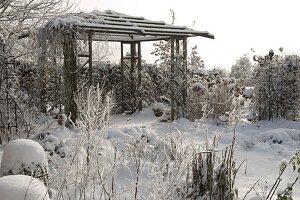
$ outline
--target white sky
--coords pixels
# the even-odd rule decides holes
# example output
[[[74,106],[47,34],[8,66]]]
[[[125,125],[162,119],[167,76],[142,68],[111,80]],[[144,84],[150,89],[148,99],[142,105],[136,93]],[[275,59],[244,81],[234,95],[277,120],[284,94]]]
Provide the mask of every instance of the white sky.
[[[252,47],[258,54],[266,54],[271,48],[278,52],[279,47],[283,47],[286,52],[291,53],[295,53],[300,52],[300,25],[299,21],[300,17],[300,0],[180,0],[97,0],[77,0],[80,11],[90,11],[97,9],[102,11],[109,9],[126,14],[137,16],[142,16],[150,20],[155,20],[164,21],[167,23],[171,23],[171,15],[169,10],[174,9],[176,18],[175,24],[191,27],[194,21],[196,22],[193,28],[202,31],[209,31],[215,35],[215,40],[199,37],[188,40],[190,45],[197,45],[199,54],[204,61],[207,68],[218,67],[229,69],[236,59],[246,53],[252,57],[250,50]],[[153,60],[149,54],[153,49],[151,45],[141,43],[144,47],[142,52],[143,58],[149,61]]]

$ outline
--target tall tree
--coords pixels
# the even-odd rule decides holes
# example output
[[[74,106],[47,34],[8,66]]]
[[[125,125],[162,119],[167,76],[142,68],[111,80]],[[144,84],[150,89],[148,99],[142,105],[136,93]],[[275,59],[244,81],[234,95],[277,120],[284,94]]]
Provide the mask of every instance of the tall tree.
[[[251,84],[250,82],[252,74],[253,66],[249,58],[245,53],[243,56],[236,60],[236,64],[235,64],[231,67],[231,71],[230,76],[235,78],[241,86],[248,86]]]
[[[198,70],[200,69],[204,69],[204,62],[198,54],[197,47],[197,45],[196,45],[191,48],[191,52],[189,57],[188,60],[188,68],[192,71]]]
[[[36,27],[42,24],[45,20],[50,18],[50,17],[64,13],[72,7],[71,0],[0,0],[0,39],[5,45],[5,57],[13,58],[17,57],[21,57],[32,53],[34,48],[28,48],[28,44],[23,44],[27,42],[26,40],[21,41],[17,39],[21,38],[19,37],[34,35],[34,31]],[[4,52],[2,50],[2,56],[4,56]]]

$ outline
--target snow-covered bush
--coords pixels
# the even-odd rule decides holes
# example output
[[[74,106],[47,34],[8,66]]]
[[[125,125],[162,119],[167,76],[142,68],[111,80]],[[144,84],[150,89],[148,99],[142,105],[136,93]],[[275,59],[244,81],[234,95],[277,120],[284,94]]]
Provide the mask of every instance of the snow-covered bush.
[[[79,115],[74,129],[75,133],[67,134],[66,128],[49,131],[51,133],[45,135],[43,143],[48,144],[50,148],[55,148],[53,156],[50,156],[49,167],[51,171],[49,179],[49,186],[54,189],[58,190],[57,198],[60,197],[76,199],[84,198],[95,199],[107,198],[115,194],[115,176],[117,157],[115,148],[111,142],[106,139],[107,133],[106,129],[110,120],[110,114],[112,106],[112,100],[109,94],[104,96],[102,90],[98,87],[92,87],[86,91],[82,91],[76,98],[76,102],[78,106]],[[56,141],[55,137],[59,139],[60,143]]]
[[[235,111],[239,108],[241,99],[239,98],[243,91],[243,89],[236,84],[235,79],[229,77],[221,70],[213,69],[215,70],[201,70],[196,73],[192,74],[190,82],[190,86],[188,92],[188,117],[191,119],[197,119],[206,118],[219,119],[224,122],[228,122],[231,118],[229,116],[231,112]]]
[[[46,154],[42,146],[38,143],[32,140],[24,139],[18,139],[10,142],[5,146],[3,153],[0,170],[2,176],[11,175],[16,175],[21,174],[36,177],[43,179],[46,183],[48,167],[48,162]]]
[[[238,59],[237,59],[235,64],[233,66],[232,64],[230,76],[231,77],[235,78],[238,84],[242,86],[250,86],[252,85],[251,81],[253,64],[251,62],[249,58],[246,54],[245,54]]]
[[[243,97],[247,99],[249,99],[253,97],[254,91],[254,87],[246,87],[243,93]]]
[[[159,117],[160,121],[166,121],[170,120],[170,108],[167,104],[163,103],[160,103],[157,102],[153,103],[151,107],[152,107],[153,112],[156,117]]]
[[[53,129],[46,131],[44,131],[35,135],[33,135],[29,138],[39,143],[44,149],[47,153],[48,151],[51,156],[55,153],[59,155],[62,158],[68,155],[71,147],[66,145],[66,141],[74,137],[75,133],[70,131],[68,128],[56,128],[58,129]]]
[[[271,144],[284,144],[288,143],[292,141],[300,141],[300,132],[298,131],[288,129],[284,129],[280,128],[278,129],[274,129],[270,131],[267,131],[261,134],[259,138],[260,141]]]
[[[125,142],[124,153],[125,160],[121,164],[130,169],[131,177],[129,182],[122,190],[131,192],[125,193],[121,198],[132,199],[181,199],[180,194],[186,190],[185,183],[185,179],[188,173],[188,166],[191,162],[192,155],[196,144],[192,143],[185,145],[182,137],[182,133],[171,133],[166,137],[162,139],[155,133],[147,131],[147,129],[139,128],[135,128],[134,132],[129,134],[134,136]]]
[[[5,176],[0,178],[0,200],[50,200],[47,187],[40,181],[37,179],[30,176],[22,175],[8,175],[10,176]]]
[[[237,199],[237,191],[235,187],[234,182],[237,171],[235,166],[234,151],[235,142],[229,147],[223,150],[218,148],[219,137],[215,137],[212,141],[207,139],[204,146],[191,142],[185,145],[182,132],[173,132],[168,134],[162,138],[155,133],[141,127],[124,130],[128,136],[124,143],[122,150],[124,159],[121,163],[122,169],[131,174],[125,176],[128,180],[122,188],[125,193],[121,195],[122,199],[170,199],[174,200],[189,199],[210,199],[231,199],[229,200]],[[112,136],[117,137],[115,132]]]
[[[266,119],[270,120],[274,118],[286,118],[291,120],[295,119],[299,103],[299,98],[300,90],[299,92],[300,59],[298,55],[274,55],[274,51],[270,49],[270,53],[264,57],[260,56],[254,56],[254,60],[258,63],[257,64],[254,69],[253,79],[254,87],[254,106],[260,120]]]
[[[235,178],[238,171],[236,165],[234,151],[235,153],[235,144],[236,140],[235,133],[232,140],[232,144],[223,150],[218,149],[218,143],[220,139],[220,136],[214,136],[211,142],[206,138],[206,146],[198,152],[194,153],[193,160],[191,167],[191,178],[189,184],[189,189],[187,193],[185,193],[185,198],[192,199],[220,199],[238,200],[238,191],[235,185]]]

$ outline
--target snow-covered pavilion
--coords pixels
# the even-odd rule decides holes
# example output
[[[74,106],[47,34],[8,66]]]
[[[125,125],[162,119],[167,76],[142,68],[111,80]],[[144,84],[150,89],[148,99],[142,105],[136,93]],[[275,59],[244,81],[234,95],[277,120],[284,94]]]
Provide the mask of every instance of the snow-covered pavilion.
[[[175,85],[171,93],[171,121],[178,117],[175,113],[179,113],[184,116],[185,112],[187,93],[186,72],[187,74],[187,37],[197,37],[197,36],[214,39],[214,35],[206,31],[197,31],[184,26],[178,26],[167,24],[162,21],[154,21],[148,20],[143,17],[132,16],[120,13],[110,10],[102,11],[95,11],[88,13],[82,12],[69,14],[51,19],[48,22],[43,28],[48,32],[57,29],[65,30],[61,27],[68,26],[63,35],[64,72],[65,94],[65,110],[66,113],[71,113],[74,121],[77,116],[76,106],[74,102],[74,98],[77,92],[77,82],[76,73],[71,73],[77,71],[82,67],[77,64],[77,56],[87,58],[85,65],[89,64],[89,80],[87,84],[92,84],[93,80],[93,57],[92,53],[93,47],[93,41],[109,41],[121,43],[121,72],[124,73],[124,68],[127,67],[131,69],[131,72],[137,72],[137,78],[133,76],[126,80],[123,73],[122,88],[121,92],[122,98],[122,111],[128,109],[132,112],[141,108],[141,102],[142,98],[139,90],[141,82],[141,42],[150,41],[167,40],[171,42],[171,81],[177,77],[181,77],[185,80],[183,85]],[[76,44],[75,40],[88,40],[88,52],[84,54],[76,52]],[[124,54],[124,45],[130,45],[130,56]],[[124,84],[129,81],[131,86],[129,91],[124,89]],[[126,92],[130,93],[131,100],[126,102],[125,95]],[[174,110],[180,108],[180,112]]]

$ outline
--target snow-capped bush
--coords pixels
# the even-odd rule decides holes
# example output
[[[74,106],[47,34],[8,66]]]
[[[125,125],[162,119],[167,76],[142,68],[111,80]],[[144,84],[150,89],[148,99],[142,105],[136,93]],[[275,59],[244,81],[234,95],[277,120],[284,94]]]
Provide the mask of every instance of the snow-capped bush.
[[[155,102],[157,103],[153,103],[152,106],[151,106],[155,116],[158,117],[160,117],[164,115],[167,110],[169,110],[169,106],[163,103],[161,103]]]
[[[50,199],[47,188],[42,182],[37,179],[30,176],[22,175],[8,175],[10,176],[5,176],[0,178],[0,200],[50,200]]]
[[[206,70],[206,72],[203,70],[197,74],[195,72],[192,76],[190,80],[190,84],[188,92],[188,105],[187,109],[189,118],[192,119],[210,118],[220,120],[223,122],[228,122],[231,118],[229,113],[235,111],[239,106],[239,97],[243,92],[243,88],[237,85],[234,78],[229,78],[227,74],[221,70],[214,69],[212,70]]]
[[[292,131],[289,129],[284,129],[280,128],[282,129],[274,129],[270,131],[268,131],[264,133],[260,136],[260,141],[270,143],[268,144],[273,144],[275,143],[280,144],[284,144],[293,141],[300,141],[300,132],[298,131]]]
[[[291,120],[295,119],[297,110],[299,106],[299,96],[300,92],[299,87],[300,81],[299,77],[300,73],[300,64],[298,55],[272,55],[273,53],[271,50],[271,54],[264,57],[255,57],[255,61],[257,61],[257,65],[255,66],[253,74],[254,92],[254,104],[255,110],[258,114],[259,121],[265,119],[270,120],[274,118],[286,118]]]
[[[247,116],[245,116],[248,121],[255,121],[257,118],[258,117],[256,113],[255,112],[251,112],[247,114],[245,115]]]
[[[50,130],[34,135],[33,135],[29,138],[37,142],[43,147],[45,151],[50,153],[50,155],[53,155],[53,152],[61,156],[59,157],[63,157],[67,155],[70,147],[66,146],[65,142],[69,139],[74,137],[76,133],[71,132],[68,128],[59,128]]]
[[[47,174],[48,163],[46,154],[42,146],[38,143],[32,140],[26,139],[18,139],[8,143],[3,150],[3,154],[1,164],[0,171],[2,175],[16,175],[20,174],[34,176],[46,176]]]
[[[79,114],[74,129],[77,133],[72,133],[65,128],[60,128],[55,130],[49,131],[49,135],[44,137],[45,141],[41,140],[44,144],[48,143],[55,148],[53,156],[49,156],[50,171],[49,186],[56,190],[61,190],[61,195],[67,195],[71,199],[76,199],[80,196],[88,196],[92,199],[98,199],[107,198],[114,194],[117,156],[114,145],[106,139],[107,135],[107,128],[110,118],[112,100],[109,95],[104,95],[102,90],[98,87],[92,87],[87,90],[82,91],[76,98]],[[56,142],[55,137],[59,139],[60,143]]]
[[[253,97],[254,89],[253,87],[246,87],[243,93],[243,97],[247,99],[249,99]]]

